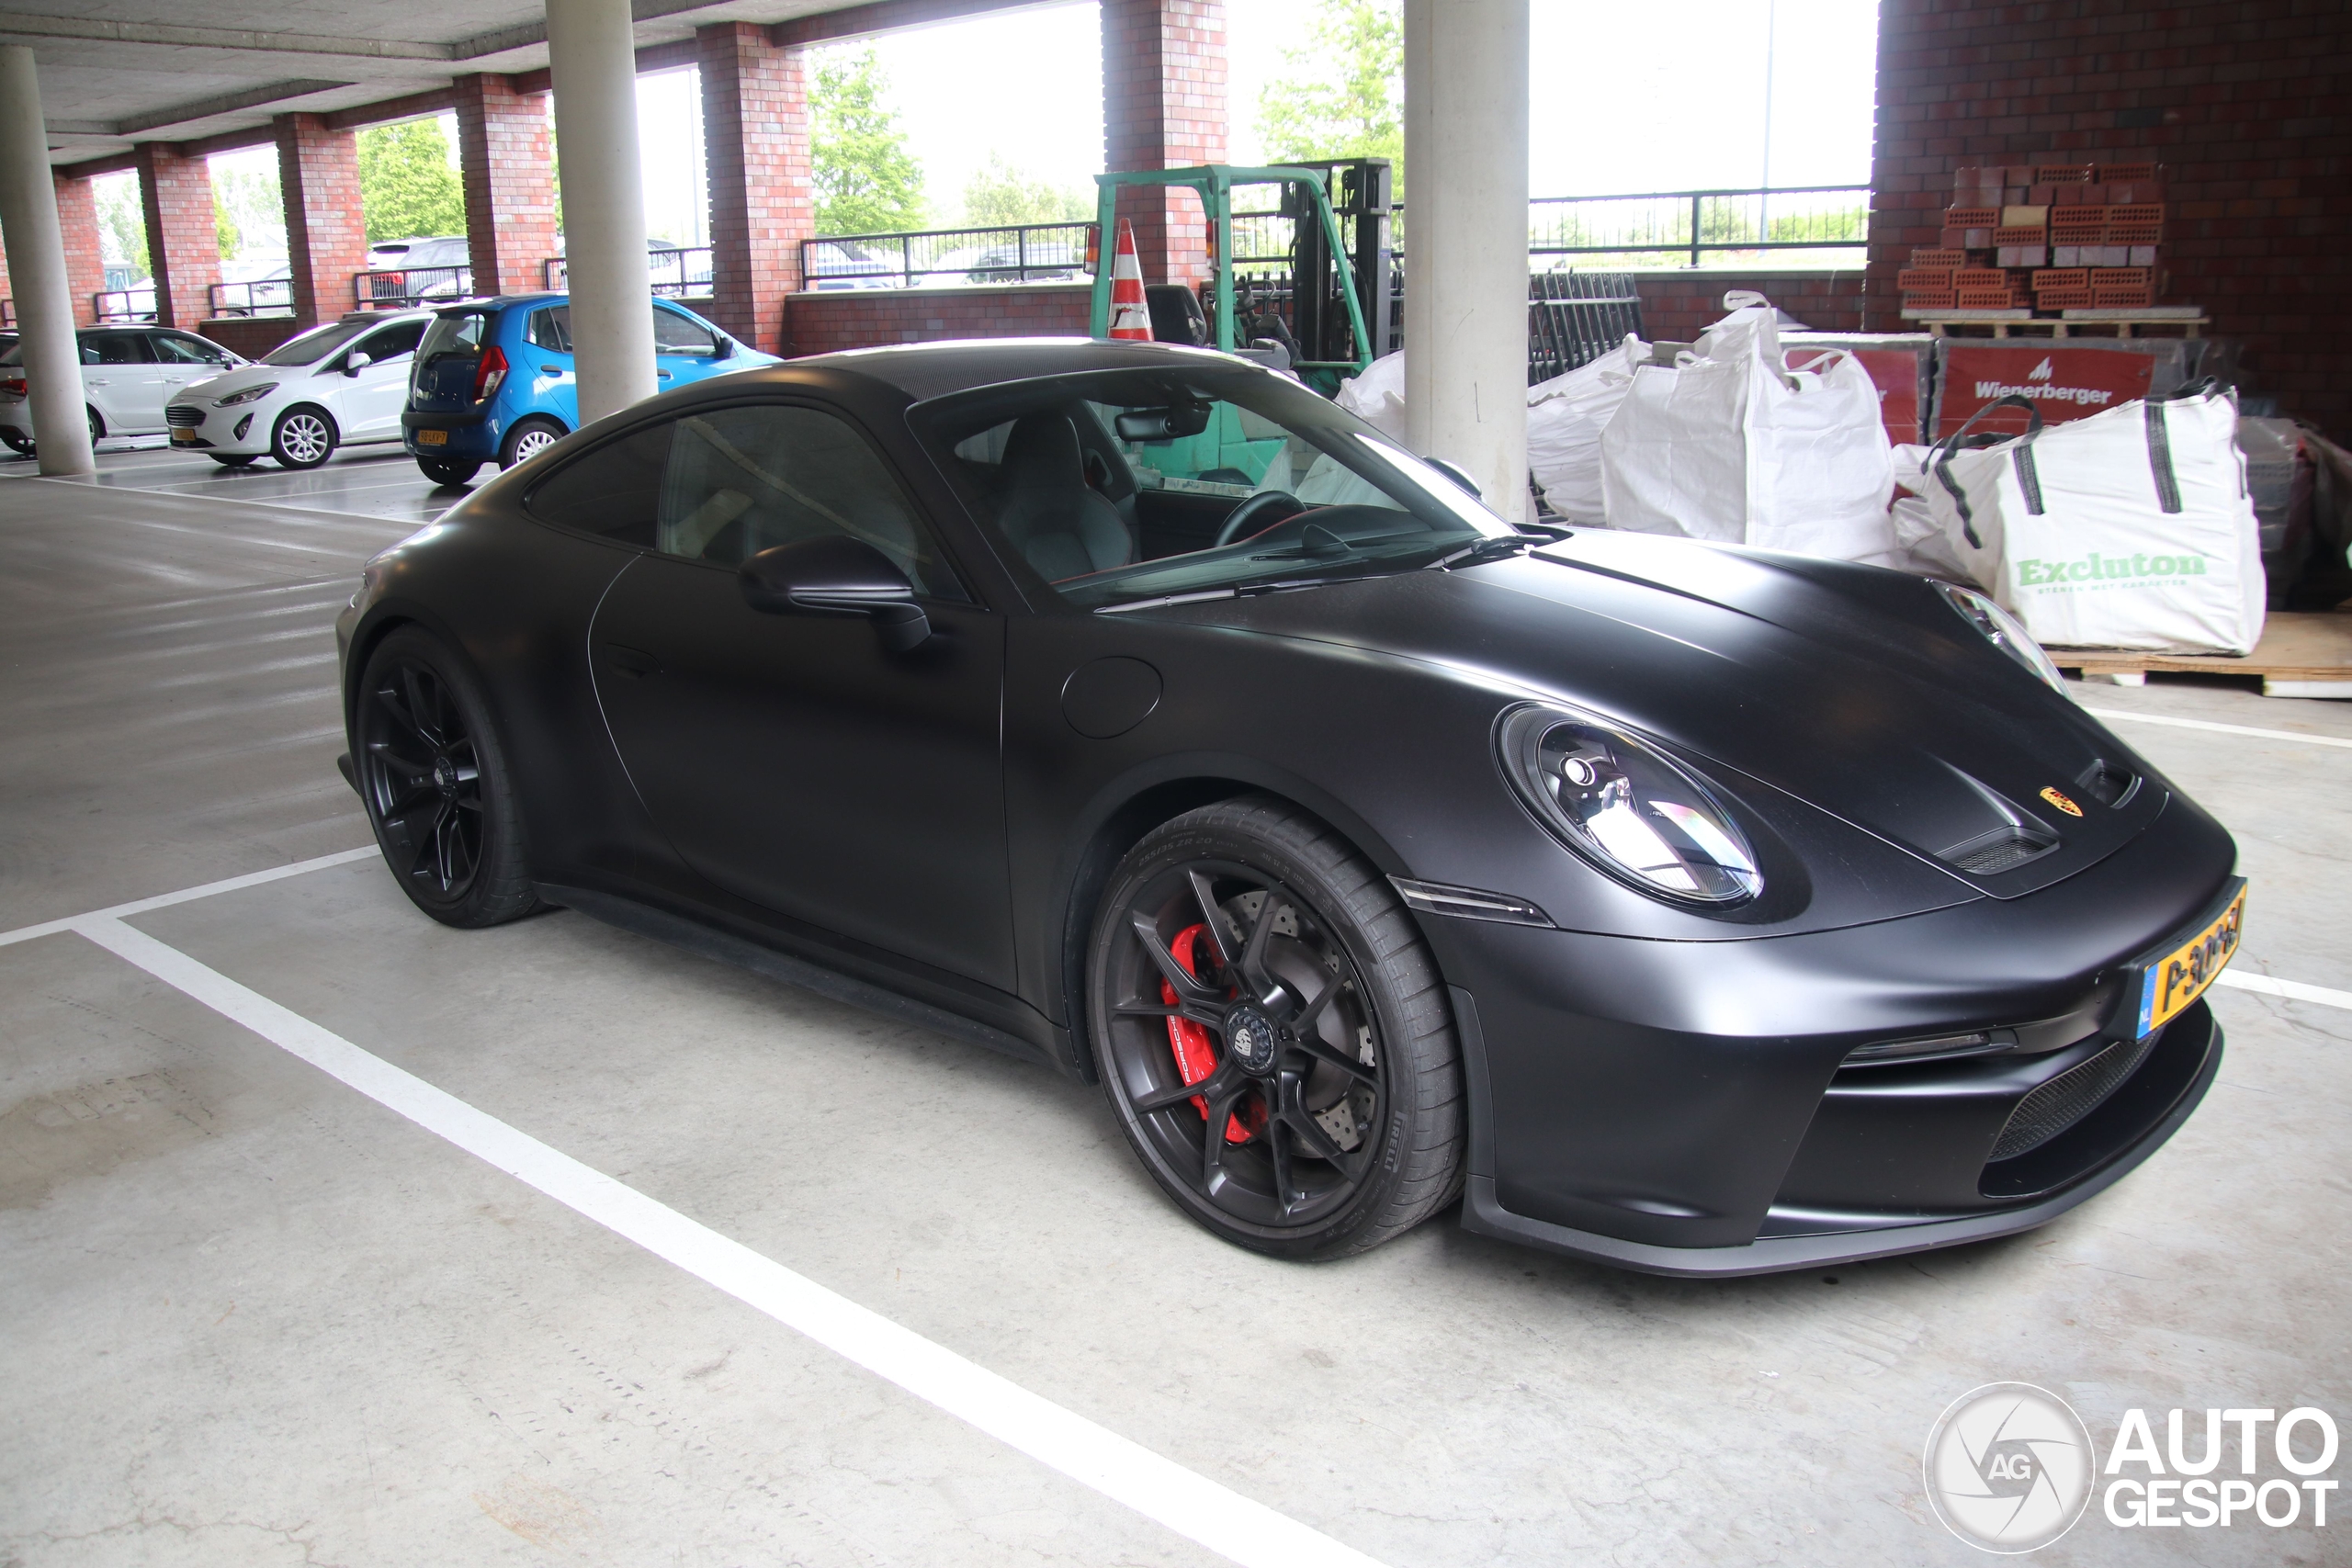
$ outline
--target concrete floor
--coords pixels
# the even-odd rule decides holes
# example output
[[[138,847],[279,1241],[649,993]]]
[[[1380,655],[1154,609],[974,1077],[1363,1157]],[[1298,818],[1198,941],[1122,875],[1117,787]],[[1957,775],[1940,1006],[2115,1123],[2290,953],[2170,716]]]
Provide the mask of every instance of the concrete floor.
[[[130,924],[507,1124],[1188,1470],[1388,1564],[1973,1562],[1921,1495],[1920,1446],[1946,1404],[1987,1381],[2039,1382],[2074,1404],[2105,1453],[2125,1408],[2316,1405],[2352,1426],[2352,1250],[2345,1239],[2352,1012],[2233,989],[2214,993],[2231,1052],[2206,1107],[2146,1168],[2052,1227],[2007,1241],[1821,1273],[1702,1284],[1619,1274],[1465,1236],[1448,1214],[1369,1258],[1318,1269],[1276,1264],[1218,1244],[1176,1215],[1125,1151],[1096,1090],[561,913],[471,935],[426,922],[367,860],[131,917]],[[1218,1562],[1201,1545],[978,1432],[413,1124],[74,933],[0,947],[0,1568],[163,1563],[1161,1564]],[[444,505],[403,459],[344,456],[315,474],[228,473],[165,453],[107,454],[97,487],[0,468],[0,931],[365,845],[363,818],[338,776],[331,621],[364,558]],[[2340,874],[2352,855],[2352,750],[2121,721],[2118,730],[2232,825],[2255,886],[2242,971],[2352,989]],[[2123,1531],[2094,1507],[2043,1562],[2343,1563],[2347,1525]],[[2201,685],[2084,688],[2092,706],[2352,739],[2352,708]]]

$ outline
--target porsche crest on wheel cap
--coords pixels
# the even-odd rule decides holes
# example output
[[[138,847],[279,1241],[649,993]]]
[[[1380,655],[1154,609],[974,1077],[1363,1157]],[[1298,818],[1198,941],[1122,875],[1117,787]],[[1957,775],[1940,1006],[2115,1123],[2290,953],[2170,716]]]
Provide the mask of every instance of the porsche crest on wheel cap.
[[[1246,1004],[1235,1007],[1226,1017],[1226,1032],[1228,1048],[1237,1065],[1251,1074],[1263,1074],[1272,1068],[1276,1055],[1278,1036],[1273,1025],[1257,1007]]]

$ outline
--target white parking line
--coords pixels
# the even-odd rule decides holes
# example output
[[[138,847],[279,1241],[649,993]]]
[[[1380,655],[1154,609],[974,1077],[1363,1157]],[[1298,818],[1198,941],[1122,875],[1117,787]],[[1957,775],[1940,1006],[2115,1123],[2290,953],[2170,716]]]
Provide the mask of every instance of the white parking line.
[[[125,922],[119,917],[258,885],[375,854],[369,847],[0,934],[0,945],[70,930],[431,1133],[933,1405],[1069,1477],[1246,1568],[1382,1568],[1376,1560],[1057,1404],[770,1259],[464,1102]]]
[[[2352,739],[2124,710],[2117,710],[2079,705],[2085,712],[2105,719],[2114,719],[2193,729],[2233,734],[2324,746],[2352,749]]]
[[[2352,992],[2274,978],[2268,976],[2233,968],[2223,970],[2217,977],[2214,984],[2352,1010]]]

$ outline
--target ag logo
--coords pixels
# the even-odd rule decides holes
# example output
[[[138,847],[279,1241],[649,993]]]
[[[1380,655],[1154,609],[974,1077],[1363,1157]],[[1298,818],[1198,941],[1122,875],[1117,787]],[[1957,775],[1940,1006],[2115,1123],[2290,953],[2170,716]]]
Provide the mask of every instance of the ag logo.
[[[2013,1555],[2035,1551],[2064,1536],[2082,1516],[2094,1487],[2095,1456],[2087,1431],[2065,1402],[2033,1385],[2005,1382],[1978,1388],[1953,1403],[1937,1422],[1928,1439],[1922,1466],[1928,1495],[1939,1519],[1964,1541],[1990,1552]]]
[[[2046,786],[2039,792],[2041,798],[2056,808],[2073,817],[2080,818],[2084,815],[2081,807],[2068,796],[2053,786]]]

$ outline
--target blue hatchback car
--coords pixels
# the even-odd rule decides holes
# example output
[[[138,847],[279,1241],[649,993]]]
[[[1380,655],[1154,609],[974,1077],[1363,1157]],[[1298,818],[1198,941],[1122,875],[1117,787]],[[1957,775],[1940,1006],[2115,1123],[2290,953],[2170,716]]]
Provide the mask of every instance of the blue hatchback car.
[[[429,479],[445,485],[465,484],[487,462],[508,468],[536,456],[579,426],[568,294],[549,293],[475,300],[438,310],[416,354],[401,423],[403,445]],[[757,351],[674,301],[656,298],[652,305],[658,386],[663,390],[733,371],[778,362],[775,356]]]

